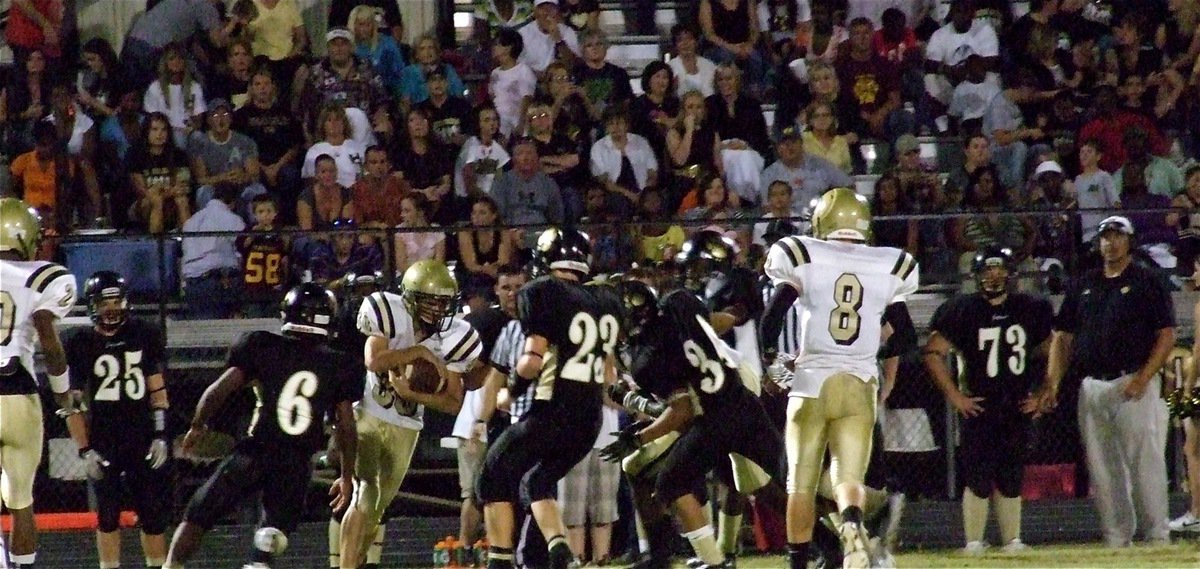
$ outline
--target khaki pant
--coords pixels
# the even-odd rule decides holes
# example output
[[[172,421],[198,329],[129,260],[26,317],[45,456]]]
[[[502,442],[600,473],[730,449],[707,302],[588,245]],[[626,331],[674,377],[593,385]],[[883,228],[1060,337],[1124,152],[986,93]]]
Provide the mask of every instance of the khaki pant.
[[[877,380],[873,378],[867,383],[849,373],[837,373],[827,378],[822,385],[818,398],[791,398],[788,405],[785,441],[788,464],[787,492],[816,494],[821,474],[825,450],[828,445],[832,455],[830,471],[833,487],[849,482],[863,483],[871,452],[877,397]]]
[[[409,468],[414,450],[421,431],[393,425],[359,409],[357,413],[357,457],[355,467],[355,505],[367,514],[369,524],[365,535],[372,536],[385,510],[397,494]]]

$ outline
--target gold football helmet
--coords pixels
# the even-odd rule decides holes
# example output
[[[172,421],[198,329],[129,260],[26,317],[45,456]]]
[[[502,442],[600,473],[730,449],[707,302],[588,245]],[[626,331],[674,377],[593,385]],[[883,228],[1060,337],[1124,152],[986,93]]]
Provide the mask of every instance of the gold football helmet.
[[[13,198],[2,198],[0,202],[0,252],[7,251],[14,251],[21,255],[24,260],[29,261],[35,258],[41,235],[41,225],[40,220],[35,211],[23,201]]]
[[[819,239],[843,239],[870,242],[873,238],[870,207],[865,197],[848,188],[835,188],[828,191],[819,198],[812,214],[812,225],[813,235]]]
[[[449,330],[450,317],[458,311],[459,291],[457,281],[443,262],[431,259],[425,259],[412,264],[403,274],[400,293],[410,314],[417,318],[423,325],[436,327],[440,331]]]

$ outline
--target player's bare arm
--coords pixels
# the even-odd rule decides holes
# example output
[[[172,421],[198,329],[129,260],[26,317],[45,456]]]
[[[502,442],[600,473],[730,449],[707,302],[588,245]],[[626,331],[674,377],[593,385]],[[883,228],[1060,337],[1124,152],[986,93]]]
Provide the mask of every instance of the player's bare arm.
[[[31,315],[45,359],[45,364],[48,375],[52,378],[51,385],[56,404],[63,410],[69,433],[80,449],[85,449],[90,447],[85,417],[77,411],[82,401],[82,394],[77,390],[70,390],[66,377],[68,373],[67,358],[56,327],[57,316],[47,310],[38,310]],[[56,377],[63,377],[63,385],[52,379]]]
[[[205,390],[199,401],[188,431],[185,435],[182,445],[184,453],[190,452],[200,438],[208,429],[208,423],[214,414],[222,408],[230,395],[243,388],[247,382],[247,377],[242,369],[235,367],[230,367],[212,384]]]
[[[525,380],[531,380],[537,377],[541,370],[544,364],[544,355],[549,347],[549,343],[546,337],[534,334],[529,336],[526,340],[524,353],[520,357],[514,369],[519,377]]]
[[[369,336],[364,345],[364,361],[368,370],[380,375],[407,365],[418,359],[424,360],[435,365],[441,375],[445,377],[445,363],[426,346],[419,344],[406,348],[392,350],[387,347],[388,339],[381,336]]]
[[[334,434],[340,458],[340,476],[330,489],[330,494],[333,498],[330,505],[334,512],[343,510],[350,502],[353,492],[353,481],[357,444],[356,421],[354,415],[352,403],[348,401],[340,401],[335,408],[335,415]]]
[[[1022,404],[1021,409],[1023,413],[1031,414],[1036,418],[1051,411],[1057,404],[1058,388],[1066,373],[1074,338],[1074,333],[1056,330],[1051,335],[1046,376],[1042,385],[1027,399]]]
[[[400,373],[396,373],[392,367],[389,371],[389,382],[397,396],[425,406],[426,407],[446,414],[455,415],[459,412],[463,399],[463,391],[462,374],[447,370],[442,375],[445,381],[444,387],[436,393],[428,394],[415,391],[411,388],[408,377]]]
[[[933,332],[922,351],[923,361],[935,384],[948,400],[963,417],[973,417],[983,412],[984,408],[979,403],[985,399],[981,397],[969,397],[962,393],[955,383],[946,361],[949,354],[954,347],[946,338],[937,332]]]
[[[651,423],[637,433],[639,440],[643,443],[652,441],[671,432],[684,430],[694,417],[694,407],[691,399],[686,390],[679,390],[670,396],[666,410]]]

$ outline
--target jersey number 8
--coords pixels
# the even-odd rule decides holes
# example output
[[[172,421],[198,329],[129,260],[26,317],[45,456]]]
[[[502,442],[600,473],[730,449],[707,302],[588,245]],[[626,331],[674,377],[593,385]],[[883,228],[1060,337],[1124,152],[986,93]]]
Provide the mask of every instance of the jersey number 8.
[[[142,360],[143,352],[139,350],[130,352],[124,352],[124,381],[118,381],[122,376],[121,372],[122,366],[116,357],[110,354],[104,354],[97,358],[93,366],[93,374],[102,379],[93,397],[93,401],[117,401],[121,399],[122,386],[127,399],[134,401],[140,400],[144,397],[146,388],[145,377],[140,365]]]
[[[619,334],[619,326],[616,318],[610,314],[603,315],[598,322],[590,313],[580,312],[575,315],[570,324],[568,333],[570,342],[578,347],[576,353],[563,366],[559,375],[565,379],[589,383],[604,383],[604,363],[607,356],[612,354]],[[598,341],[600,345],[600,354],[595,353]]]
[[[834,295],[835,307],[830,314],[828,330],[835,343],[843,346],[853,344],[859,337],[861,325],[861,320],[859,312],[863,304],[863,286],[859,278],[854,273],[844,273],[837,278],[834,284]]]

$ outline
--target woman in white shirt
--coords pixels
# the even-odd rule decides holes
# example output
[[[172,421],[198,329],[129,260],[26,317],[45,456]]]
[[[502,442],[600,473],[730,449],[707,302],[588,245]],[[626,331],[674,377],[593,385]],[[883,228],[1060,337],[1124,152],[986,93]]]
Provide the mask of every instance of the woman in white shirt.
[[[198,125],[203,124],[203,116],[207,109],[202,88],[198,80],[191,75],[183,48],[173,43],[165,49],[158,63],[158,79],[151,83],[144,96],[143,105],[145,113],[162,112],[170,119],[176,146],[182,148],[187,147],[187,137]]]
[[[500,119],[499,131],[505,139],[518,130],[527,100],[533,95],[537,85],[537,77],[529,66],[518,60],[523,48],[523,38],[515,30],[501,27],[492,43],[492,59],[496,66],[491,72],[488,85],[488,91]]]
[[[324,106],[318,118],[316,136],[320,140],[307,150],[300,176],[305,179],[312,178],[315,174],[315,161],[317,157],[326,154],[334,158],[338,171],[337,182],[344,187],[352,187],[359,177],[366,150],[359,143],[352,139],[353,129],[345,111],[340,105],[332,104]]]
[[[509,161],[510,156],[503,146],[496,138],[500,121],[496,109],[490,105],[485,103],[476,109],[476,123],[478,127],[478,134],[468,139],[465,143],[456,163],[454,184],[457,196],[473,198],[489,194],[494,178]]]
[[[591,149],[590,171],[609,192],[609,208],[625,218],[634,216],[641,191],[657,184],[657,173],[658,165],[652,148],[644,137],[628,132],[628,116],[623,107],[611,107],[605,111],[604,124],[608,134],[596,142]]]
[[[400,274],[414,263],[426,259],[445,260],[445,234],[441,232],[401,232],[396,233],[394,242],[395,246],[395,267]],[[437,227],[427,219],[432,212],[430,203],[423,194],[414,192],[404,197],[401,202],[401,214],[403,221],[397,228],[402,229],[416,229]]]
[[[684,24],[676,24],[671,31],[672,39],[677,56],[668,62],[677,80],[677,95],[681,97],[691,91],[698,91],[707,97],[714,93],[713,81],[716,68],[715,63],[708,59],[698,55],[698,40],[694,29]]]

